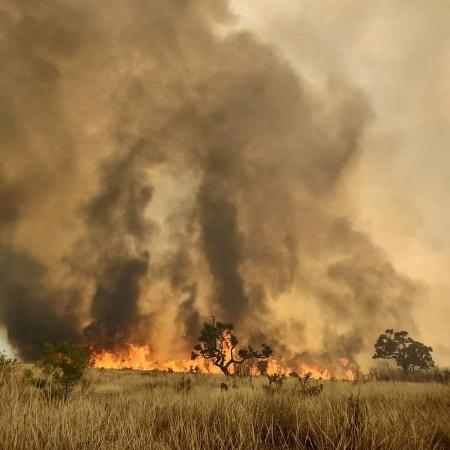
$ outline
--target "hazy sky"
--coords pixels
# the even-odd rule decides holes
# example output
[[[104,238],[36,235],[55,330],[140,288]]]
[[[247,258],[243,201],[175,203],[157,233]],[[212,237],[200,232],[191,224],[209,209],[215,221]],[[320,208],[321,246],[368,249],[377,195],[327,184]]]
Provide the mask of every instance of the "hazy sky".
[[[362,88],[370,100],[375,116],[366,133],[363,144],[364,152],[355,174],[356,182],[352,187],[355,222],[372,235],[375,241],[389,253],[397,268],[426,284],[429,289],[426,301],[414,308],[422,339],[439,349],[442,362],[449,362],[450,276],[450,34],[449,28],[450,0],[424,2],[420,0],[364,2],[357,0],[278,0],[232,0],[233,7],[240,17],[240,26],[255,30],[264,41],[273,42],[300,72],[314,83],[327,83],[335,77],[352,80]]]

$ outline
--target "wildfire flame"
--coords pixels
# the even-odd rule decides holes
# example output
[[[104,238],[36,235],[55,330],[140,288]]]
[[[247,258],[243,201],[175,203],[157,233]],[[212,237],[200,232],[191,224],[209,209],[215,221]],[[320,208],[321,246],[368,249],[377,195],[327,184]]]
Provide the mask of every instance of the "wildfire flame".
[[[94,367],[108,369],[123,369],[146,370],[155,370],[181,372],[186,372],[197,366],[196,362],[189,359],[178,361],[173,360],[165,361],[156,361],[151,358],[151,350],[148,345],[140,346],[129,344],[126,348],[116,351],[108,351],[104,350],[94,354],[93,358],[94,362]]]
[[[203,373],[220,373],[219,369],[211,364],[202,360],[193,361],[189,358],[178,360],[158,361],[153,359],[150,347],[147,345],[140,346],[129,344],[126,348],[115,351],[108,351],[104,350],[93,355],[93,364],[95,368],[112,369],[124,369],[165,371],[182,372],[197,371]],[[326,380],[331,380],[334,376],[334,372],[330,369],[324,369],[306,364],[302,363],[297,367],[287,367],[279,361],[275,359],[271,359],[268,363],[268,373],[281,373],[288,375],[293,372],[303,375],[310,373],[312,378]],[[355,378],[353,371],[349,366],[349,360],[345,357],[341,357],[339,361],[341,368],[341,378],[353,381]],[[253,375],[257,375],[257,369],[253,368],[251,372]]]
[[[344,357],[340,357],[340,362],[345,371],[345,378],[349,380],[354,381],[355,380],[355,376],[352,370],[349,366],[349,362],[348,358]]]

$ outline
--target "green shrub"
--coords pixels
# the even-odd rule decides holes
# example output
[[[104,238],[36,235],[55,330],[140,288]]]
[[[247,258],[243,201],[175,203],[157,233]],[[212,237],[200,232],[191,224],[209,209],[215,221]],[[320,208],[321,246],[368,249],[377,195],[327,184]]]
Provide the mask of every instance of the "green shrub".
[[[78,382],[82,379],[85,369],[90,365],[91,355],[88,349],[80,347],[75,344],[68,342],[63,342],[55,345],[46,343],[44,347],[42,362],[46,373],[51,377],[61,391],[65,402],[70,393]]]

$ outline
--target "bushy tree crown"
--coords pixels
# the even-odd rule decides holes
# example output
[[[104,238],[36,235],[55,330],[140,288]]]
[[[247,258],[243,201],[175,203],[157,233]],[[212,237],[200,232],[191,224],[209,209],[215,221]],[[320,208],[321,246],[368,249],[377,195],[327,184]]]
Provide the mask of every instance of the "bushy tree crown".
[[[431,356],[432,348],[412,339],[407,331],[400,331],[396,332],[392,329],[387,329],[385,333],[381,334],[375,344],[375,353],[372,358],[392,359],[396,361],[397,365],[406,371],[417,369],[429,369],[435,366],[434,362]]]

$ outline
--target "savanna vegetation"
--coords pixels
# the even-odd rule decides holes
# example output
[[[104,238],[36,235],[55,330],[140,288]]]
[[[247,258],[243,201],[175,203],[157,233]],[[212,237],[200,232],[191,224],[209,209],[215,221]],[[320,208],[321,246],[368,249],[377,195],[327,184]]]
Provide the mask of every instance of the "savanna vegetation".
[[[67,343],[45,347],[41,364],[24,364],[3,355],[0,359],[0,447],[7,449],[218,449],[450,449],[450,372],[434,368],[406,371],[401,363],[398,368],[388,366],[365,373],[356,373],[355,381],[315,380],[308,374],[267,373],[267,361],[273,350],[263,345],[259,352],[249,347],[239,347],[230,325],[212,321],[203,331],[193,357],[210,359],[223,372],[219,375],[198,372],[180,373],[158,371],[97,369],[89,366],[86,350]],[[217,345],[227,340],[232,344],[233,352]],[[256,376],[246,369],[250,361],[258,368]],[[236,361],[236,373],[230,374],[230,357]]]
[[[220,375],[165,373],[123,370],[102,370],[90,368],[65,402],[63,396],[50,396],[52,386],[37,388],[23,377],[23,367],[18,365],[12,370],[3,370],[0,376],[0,447],[7,449],[231,449],[450,449],[450,387],[445,383],[379,382],[354,383],[342,381],[323,382],[323,391],[311,394],[302,389],[301,383],[295,377],[288,377],[280,388],[268,390],[269,383],[265,377],[236,378],[226,391],[219,388],[225,377]]]

